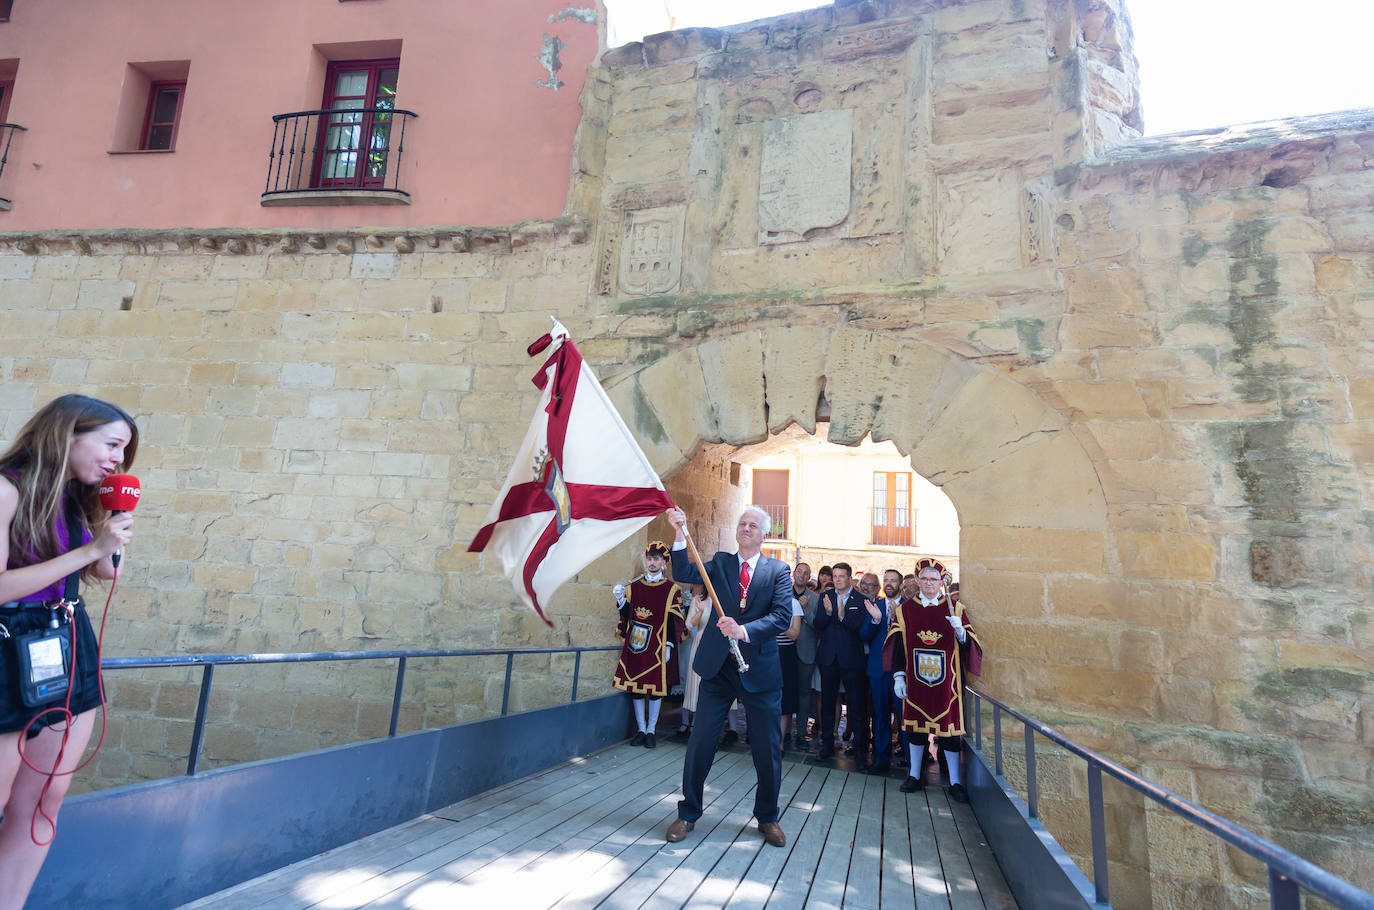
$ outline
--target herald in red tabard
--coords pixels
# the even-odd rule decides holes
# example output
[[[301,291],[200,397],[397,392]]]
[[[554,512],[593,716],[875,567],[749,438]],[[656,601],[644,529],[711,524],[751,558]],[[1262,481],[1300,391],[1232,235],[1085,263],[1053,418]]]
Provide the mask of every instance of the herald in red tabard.
[[[907,694],[902,705],[902,729],[910,733],[952,736],[965,734],[962,698],[962,675],[965,670],[979,676],[981,671],[982,648],[965,609],[942,594],[936,604],[925,606],[918,599],[904,600],[884,643],[884,669],[890,672],[905,671],[907,681]],[[951,614],[960,617],[968,633],[968,642],[961,647],[948,619]]]
[[[664,697],[678,681],[677,662],[677,648],[673,649],[672,660],[665,659],[666,644],[679,644],[685,630],[684,615],[680,588],[665,577],[656,583],[639,578],[627,586],[625,607],[621,607],[617,635],[625,640],[613,680],[614,687],[630,694],[658,698]]]

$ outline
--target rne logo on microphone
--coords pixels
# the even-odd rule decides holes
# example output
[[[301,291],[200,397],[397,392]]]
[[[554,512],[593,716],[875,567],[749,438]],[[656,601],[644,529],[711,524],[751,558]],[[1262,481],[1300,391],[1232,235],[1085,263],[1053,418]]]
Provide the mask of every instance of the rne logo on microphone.
[[[136,499],[141,496],[141,487],[126,486],[120,487],[119,492],[123,495],[131,495]],[[102,486],[98,490],[99,495],[107,495],[115,491],[114,486]]]

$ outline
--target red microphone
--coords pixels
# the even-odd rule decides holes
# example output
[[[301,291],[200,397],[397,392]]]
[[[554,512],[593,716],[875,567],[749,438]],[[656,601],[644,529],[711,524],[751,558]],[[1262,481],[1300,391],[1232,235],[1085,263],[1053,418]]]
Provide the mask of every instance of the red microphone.
[[[124,474],[112,474],[101,481],[98,492],[101,505],[112,513],[116,513],[132,511],[138,503],[141,495],[141,486],[136,476]],[[121,553],[117,552],[112,555],[112,565],[117,568],[120,562]]]

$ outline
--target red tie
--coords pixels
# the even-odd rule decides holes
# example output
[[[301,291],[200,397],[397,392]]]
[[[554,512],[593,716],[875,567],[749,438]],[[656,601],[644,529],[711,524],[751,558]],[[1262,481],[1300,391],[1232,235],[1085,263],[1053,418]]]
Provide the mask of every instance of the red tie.
[[[742,562],[740,573],[740,600],[742,605],[747,595],[750,582],[750,574],[748,562]]]

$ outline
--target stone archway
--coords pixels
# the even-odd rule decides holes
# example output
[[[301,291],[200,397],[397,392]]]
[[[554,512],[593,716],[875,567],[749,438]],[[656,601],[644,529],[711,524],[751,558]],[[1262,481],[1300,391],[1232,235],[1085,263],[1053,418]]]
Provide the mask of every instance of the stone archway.
[[[795,423],[814,433],[821,394],[829,405],[829,441],[853,446],[869,434],[876,441],[890,440],[909,458],[912,469],[940,487],[954,503],[960,519],[960,588],[989,654],[979,686],[1033,713],[1046,713],[1092,748],[1131,748],[1119,732],[1126,718],[1147,719],[1154,709],[1157,683],[1144,664],[1150,657],[1103,633],[1135,609],[1138,598],[1121,577],[1107,501],[1096,465],[1066,417],[1032,391],[993,367],[974,363],[942,347],[879,331],[849,328],[765,326],[688,342],[644,366],[609,379],[605,387],[663,477],[687,464],[703,442],[750,446]],[[1040,817],[1086,862],[1079,838],[1083,805],[1069,756],[1042,753],[1039,763]],[[1141,903],[1148,906],[1149,853],[1123,834],[1113,846],[1113,874],[1140,883]],[[1121,830],[1144,827],[1146,809],[1140,796],[1110,784],[1107,797]],[[1023,786],[1025,772],[1012,743],[1006,757],[1008,780]]]
[[[991,651],[1009,659],[990,662],[986,685],[1020,703],[1062,703],[1061,680],[1083,669],[1078,653],[1059,654],[1044,627],[1051,618],[1047,574],[1069,581],[1056,589],[1069,601],[1076,582],[1098,598],[1107,578],[1108,531],[1106,502],[1096,470],[1065,418],[1028,389],[994,368],[977,365],[939,347],[867,329],[764,327],[716,337],[671,351],[655,362],[607,382],[607,389],[662,476],[667,476],[689,460],[701,442],[751,445],[794,423],[814,432],[818,400],[823,392],[830,407],[830,442],[856,444],[870,433],[874,441],[891,440],[910,460],[913,470],[940,486],[957,507],[961,524],[962,591],[971,610],[990,619],[986,636]],[[1084,633],[1065,624],[1065,648],[1077,652]],[[1032,652],[1039,657],[1033,665],[1016,659]]]

